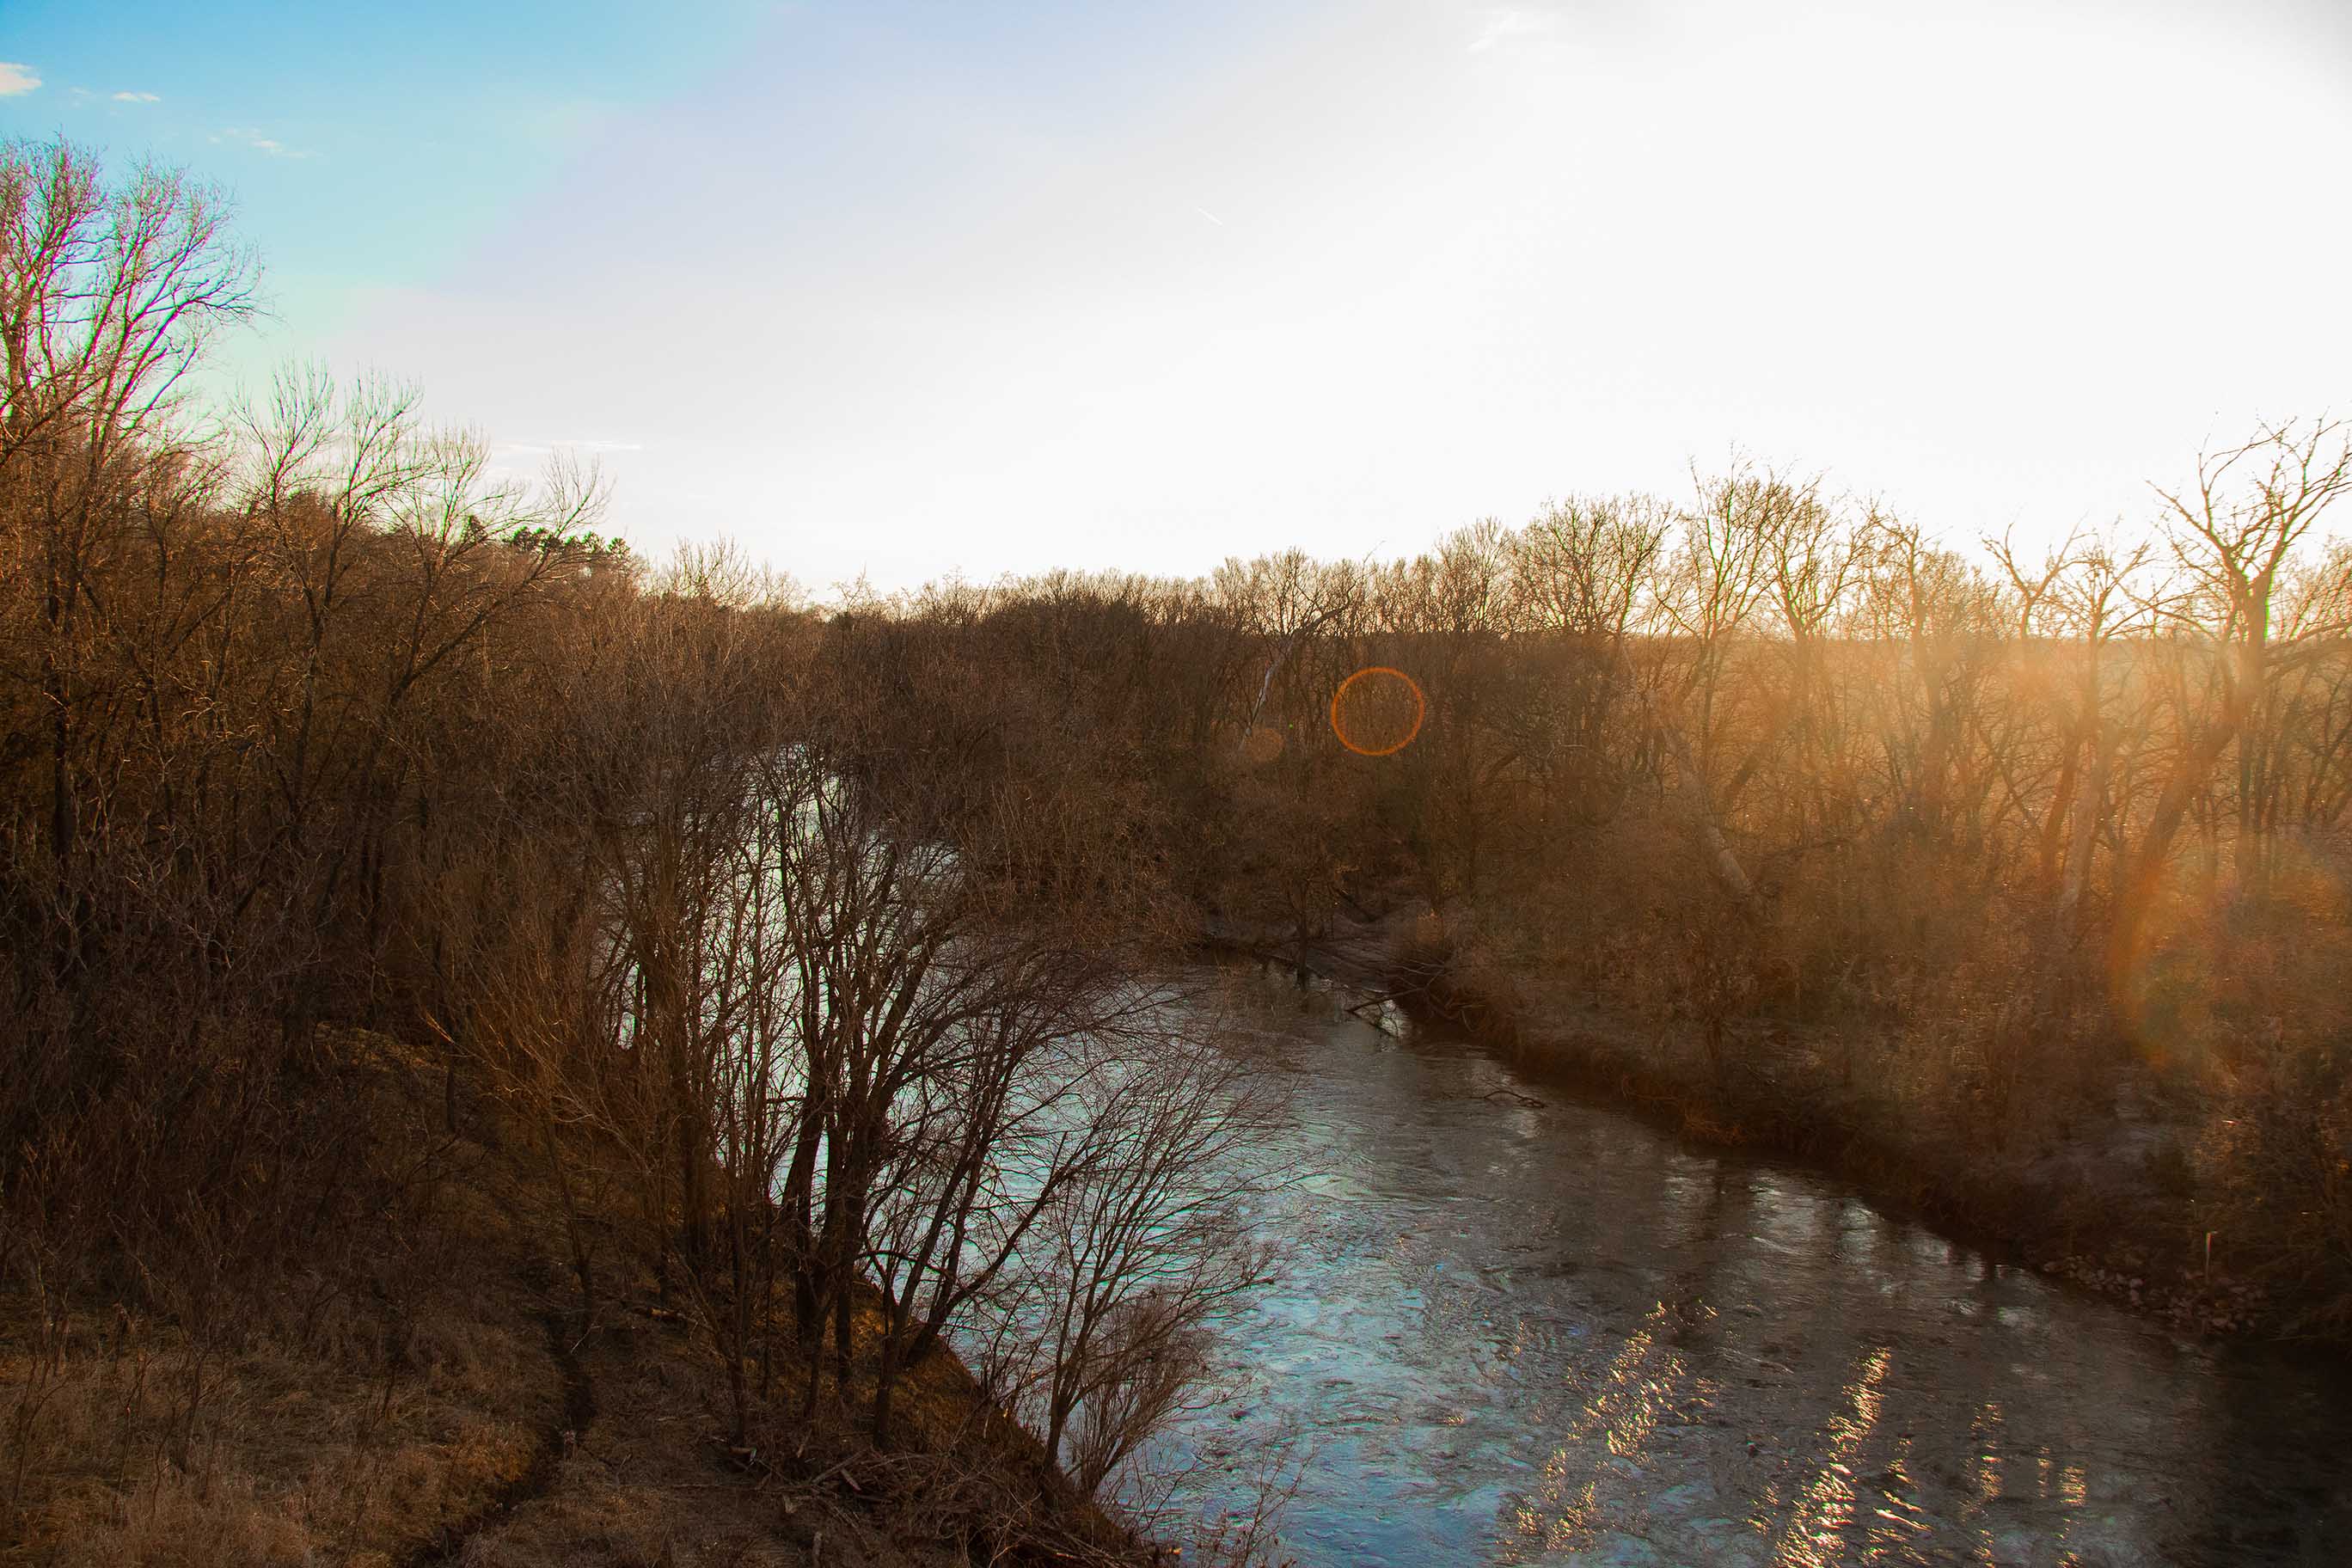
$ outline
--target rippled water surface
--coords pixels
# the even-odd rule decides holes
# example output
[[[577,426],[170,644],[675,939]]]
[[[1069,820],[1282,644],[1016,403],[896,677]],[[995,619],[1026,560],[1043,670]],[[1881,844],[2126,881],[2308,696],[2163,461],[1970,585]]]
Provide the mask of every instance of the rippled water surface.
[[[1382,1033],[1311,994],[1254,1006],[1267,1049],[1297,1085],[1292,1151],[1312,1173],[1265,1216],[1285,1264],[1236,1331],[1256,1386],[1235,1403],[1192,1418],[1182,1435],[1208,1464],[1210,1510],[1234,1506],[1280,1430],[1297,1431],[1304,1468],[1281,1533],[1300,1564],[2352,1563],[2352,1391],[2335,1359],[2200,1345],[1877,1211],[1826,1177],[1694,1151],[1624,1114],[1580,1103],[1459,1040]]]

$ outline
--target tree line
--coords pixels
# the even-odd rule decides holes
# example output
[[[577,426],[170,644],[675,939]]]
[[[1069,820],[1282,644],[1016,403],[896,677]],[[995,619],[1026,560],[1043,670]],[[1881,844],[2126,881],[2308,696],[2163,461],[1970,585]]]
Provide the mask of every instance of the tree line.
[[[254,310],[256,271],[216,194],[164,169],[113,177],[70,146],[15,144],[0,156],[0,952],[15,1027],[0,1039],[0,1271],[123,1292],[233,1334],[263,1321],[225,1304],[322,1270],[376,1202],[352,1180],[353,1110],[334,1091],[345,1030],[400,1036],[439,1065],[450,1121],[485,1097],[554,1202],[585,1317],[617,1258],[640,1266],[710,1347],[732,1436],[853,1395],[886,1440],[905,1370],[954,1333],[1087,1488],[1110,1478],[1207,1365],[1202,1330],[1260,1274],[1242,1222],[1266,1086],[1164,982],[1204,931],[1294,949],[1410,891],[1437,911],[1456,961],[1543,975],[1699,1042],[1721,1073],[1791,1031],[1910,1089],[1894,1112],[2058,1136],[2127,1072],[2151,1073],[2200,1106],[2199,1199],[2284,1268],[2352,1280],[2343,1000],[2352,762],[2352,556],[2324,527],[2352,476],[2344,424],[2285,423],[2202,458],[2139,520],[2035,549],[1992,538],[1961,549],[1822,479],[1738,460],[1674,496],[1572,497],[1518,527],[1480,522],[1404,561],[1234,560],[1196,581],[1073,573],[810,605],[786,581],[721,548],[650,565],[604,536],[602,480],[562,464],[530,485],[500,479],[478,437],[430,427],[406,388],[295,372],[246,406],[200,405],[189,373]],[[1402,670],[1420,695],[1411,742],[1367,756],[1334,733],[1334,694],[1367,667]]]
[[[2352,1212],[2344,1204],[2352,1120],[2342,1054],[2352,870],[2352,549],[2327,520],[2352,483],[2352,425],[2326,418],[2279,423],[2192,459],[2182,483],[2153,485],[2144,514],[2038,546],[1995,535],[1958,546],[1825,480],[1743,460],[1694,477],[1687,495],[1571,497],[1517,528],[1483,521],[1405,561],[1234,560],[1198,582],[1069,574],[908,595],[891,608],[899,623],[961,644],[966,663],[1055,688],[1073,729],[1129,773],[1136,823],[1197,918],[1292,951],[1410,889],[1441,914],[1453,963],[1528,978],[1700,1042],[1719,1079],[1766,1055],[1836,1057],[1835,1088],[1874,1076],[1896,1085],[1871,1114],[1937,1125],[1951,1144],[2021,1157],[2113,1120],[2119,1086],[2154,1094],[2178,1135],[2182,1228],[2228,1235],[2239,1258],[2352,1310]],[[1391,755],[1349,746],[1336,703],[1355,672],[1389,668],[1410,677],[1421,727]]]
[[[405,386],[290,372],[248,405],[207,408],[188,395],[190,372],[252,311],[256,271],[215,194],[168,170],[108,174],[72,146],[12,144],[0,158],[0,943],[12,1026],[0,1044],[0,1275],[42,1300],[116,1299],[228,1342],[283,1330],[280,1313],[344,1290],[390,1200],[364,1177],[373,1131],[347,1072],[355,1028],[401,1038],[438,1064],[448,1134],[490,1106],[494,1138],[552,1205],[590,1325],[638,1272],[710,1350],[732,1442],[852,1403],[887,1446],[904,1375],[953,1329],[984,1324],[992,1394],[1034,1419],[1066,1476],[1098,1489],[1206,1370],[1202,1328],[1257,1272],[1234,1212],[1263,1183],[1242,1146],[1266,1110],[1255,1075],[1163,977],[1183,935],[1163,877],[1129,853],[1122,800],[1043,689],[1015,690],[866,617],[812,615],[774,577],[720,549],[653,568],[600,534],[602,480],[560,462],[531,484],[500,478],[479,437],[430,426]],[[908,723],[910,686],[942,721]]]

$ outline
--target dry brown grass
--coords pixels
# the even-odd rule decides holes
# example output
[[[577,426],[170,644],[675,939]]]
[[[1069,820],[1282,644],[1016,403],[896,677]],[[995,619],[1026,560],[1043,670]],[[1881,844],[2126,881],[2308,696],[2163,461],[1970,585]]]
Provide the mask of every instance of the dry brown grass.
[[[440,1138],[428,1129],[404,1056],[380,1037],[340,1041],[341,1071],[362,1078],[380,1137],[372,1154],[417,1173],[419,1209],[385,1235],[394,1250],[374,1268],[322,1268],[243,1286],[215,1321],[192,1325],[103,1300],[103,1291],[21,1288],[0,1299],[0,1562],[61,1563],[400,1563],[470,1518],[526,1473],[561,1397],[561,1381],[537,1316],[541,1307],[515,1269],[529,1237],[487,1194],[494,1162],[480,1143]]]
[[[67,1563],[183,1563],[401,1560],[478,1510],[528,1469],[561,1385],[524,1293],[486,1273],[446,1275],[398,1354],[355,1355],[346,1336],[328,1332],[310,1346],[263,1341],[234,1353],[205,1347],[177,1327],[69,1314],[47,1353],[13,1332],[0,1357],[0,1405],[10,1415],[4,1451],[12,1506],[0,1527],[0,1560]],[[21,1295],[1,1308],[12,1326],[31,1316]]]
[[[455,1140],[439,1129],[439,1089],[394,1042],[362,1036],[338,1043],[342,1070],[365,1075],[378,1137],[371,1158],[430,1167],[429,1187],[386,1237],[395,1255],[351,1275],[322,1268],[250,1289],[209,1337],[83,1291],[16,1288],[0,1296],[0,1563],[182,1566],[467,1563],[526,1568],[592,1563],[744,1568],[921,1568],[951,1562],[1103,1563],[1134,1559],[1124,1533],[1056,1484],[1035,1442],[991,1408],[962,1365],[940,1353],[912,1368],[901,1394],[899,1442],[887,1455],[871,1449],[856,1417],[872,1394],[863,1364],[845,1391],[826,1381],[814,1421],[799,1420],[805,1368],[779,1359],[746,1456],[723,1443],[727,1388],[709,1337],[674,1314],[654,1318],[655,1279],[616,1246],[599,1270],[600,1321],[582,1331],[556,1198],[506,1154],[486,1108],[469,1103]],[[871,1302],[857,1316],[861,1352],[879,1333]]]
[[[621,1305],[577,1342],[578,1375],[593,1391],[594,1415],[566,1441],[544,1489],[472,1536],[459,1560],[486,1568],[542,1568],[576,1563],[747,1568],[918,1568],[979,1562],[1100,1563],[1135,1560],[1132,1542],[1040,1470],[1039,1445],[987,1405],[975,1381],[950,1355],[932,1355],[909,1371],[899,1410],[899,1444],[885,1454],[871,1448],[854,1413],[871,1398],[864,1355],[880,1337],[881,1317],[869,1299],[857,1310],[858,1372],[845,1391],[826,1383],[814,1420],[799,1418],[803,1364],[779,1360],[770,1397],[760,1400],[748,1452],[725,1442],[730,1394],[708,1340],[683,1319],[652,1316],[653,1279],[615,1269],[599,1281],[600,1293]]]

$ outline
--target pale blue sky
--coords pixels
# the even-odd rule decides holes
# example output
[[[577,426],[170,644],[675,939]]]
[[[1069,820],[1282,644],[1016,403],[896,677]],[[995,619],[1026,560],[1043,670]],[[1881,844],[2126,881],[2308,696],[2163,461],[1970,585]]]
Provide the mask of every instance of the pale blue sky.
[[[2323,3],[1826,5],[1279,0],[1180,5],[95,5],[0,1],[0,129],[178,161],[235,187],[278,312],[230,362],[248,377],[291,355],[413,376],[441,416],[478,424],[518,468],[558,443],[600,450],[619,484],[618,520],[642,547],[728,533],[818,587],[866,571],[878,585],[1071,563],[1187,573],[1290,542],[1331,554],[1397,553],[1486,513],[1517,521],[1553,493],[1638,487],[1671,492],[1732,447],[1829,472],[1952,534],[2052,531],[2145,507],[2143,479],[2176,478],[2201,439],[2242,433],[2254,417],[2352,406],[2344,164],[2352,146],[2352,9]]]

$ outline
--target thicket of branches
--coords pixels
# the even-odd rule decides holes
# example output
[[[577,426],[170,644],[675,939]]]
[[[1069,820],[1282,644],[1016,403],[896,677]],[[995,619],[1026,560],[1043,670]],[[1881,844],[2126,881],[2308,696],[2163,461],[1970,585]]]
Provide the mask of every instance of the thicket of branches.
[[[1155,855],[1198,911],[1273,945],[1306,940],[1403,883],[1441,910],[1458,964],[1549,980],[1700,1041],[1718,1075],[1736,1077],[1764,1055],[1837,1062],[1798,1085],[1883,1084],[1866,1108],[1961,1158],[2024,1158],[2113,1119],[2119,1085],[2153,1096],[2191,1144],[2168,1169],[2184,1235],[2221,1234],[2233,1258],[2342,1313],[2352,1309],[2352,1104],[2344,1056],[2352,942],[2352,553],[2326,517],[2352,483],[2352,426],[2325,419],[2281,424],[2195,459],[2183,484],[2153,489],[2146,514],[2034,551],[1992,537],[1959,548],[1821,481],[1743,462],[1695,479],[1687,497],[1577,497],[1514,529],[1485,522],[1404,562],[1234,561],[1200,583],[1069,575],[915,595],[896,609],[1016,683],[1056,683],[1069,729],[1130,772]],[[1376,665],[1407,671],[1427,699],[1421,732],[1394,755],[1362,756],[1340,743],[1329,705],[1349,674]]]
[[[1057,1458],[1091,1490],[1168,1405],[1169,1370],[1253,1267],[1231,1213],[1256,1182],[1244,1163],[1170,1163],[1165,1151],[1251,1113],[1247,1074],[1152,982],[1182,929],[1160,871],[1132,852],[1132,804],[1043,683],[1004,679],[896,621],[809,615],[782,583],[717,550],[650,571],[596,532],[604,495],[596,475],[559,465],[530,484],[497,475],[480,439],[425,425],[406,388],[290,374],[248,406],[209,410],[182,395],[208,343],[250,312],[255,273],[212,191],[146,168],[114,180],[72,147],[13,145],[0,159],[0,1289],[156,1311],[221,1344],[280,1329],[285,1301],[343,1292],[396,1205],[371,1179],[364,1099],[344,1089],[347,1031],[370,1027],[438,1056],[449,1123],[495,1106],[494,1137],[554,1196],[587,1324],[620,1308],[598,1291],[640,1265],[716,1356],[730,1439],[749,1450],[830,1399],[856,1403],[886,1445],[905,1373],[964,1322],[1060,1314],[1005,1377],[1039,1389]],[[1182,1259],[1134,1245],[1135,1225],[1185,1240]]]
[[[15,146],[0,162],[0,1274],[83,1283],[237,1331],[223,1304],[357,1246],[382,1201],[354,1185],[352,1101],[335,1094],[337,1026],[370,1026],[437,1051],[449,1100],[490,1095],[559,1200],[585,1314],[614,1248],[639,1255],[718,1356],[735,1436],[853,1389],[886,1440],[901,1373],[952,1331],[1005,1350],[994,1374],[1085,1485],[1103,1482],[1200,1363],[1197,1332],[1254,1275],[1238,1226],[1259,1088],[1152,984],[1170,953],[1211,924],[1300,942],[1403,883],[1425,892],[1465,955],[1542,974],[1688,1033],[1732,1073],[1765,1026],[1823,1032],[1853,1076],[1905,1086],[1885,1106],[1990,1140],[2060,1135],[2146,1068],[2201,1121],[2194,1217],[2237,1247],[2352,1303],[2345,1017],[2352,754],[2352,555],[2323,531],[2352,473],[2342,424],[2285,424],[2206,457],[2139,521],[2032,552],[1993,539],[1961,550],[1815,480],[1738,463],[1677,498],[1579,498],[1387,564],[1266,556],[1190,583],[1069,574],[808,609],[783,584],[719,551],[650,570],[597,534],[603,489],[589,472],[504,481],[477,439],[427,427],[404,389],[297,375],[226,415],[179,396],[206,344],[250,311],[254,273],[212,194],[164,171],[106,179],[71,148]],[[1374,664],[1407,671],[1428,701],[1412,743],[1377,758],[1341,746],[1329,710],[1341,680]]]

